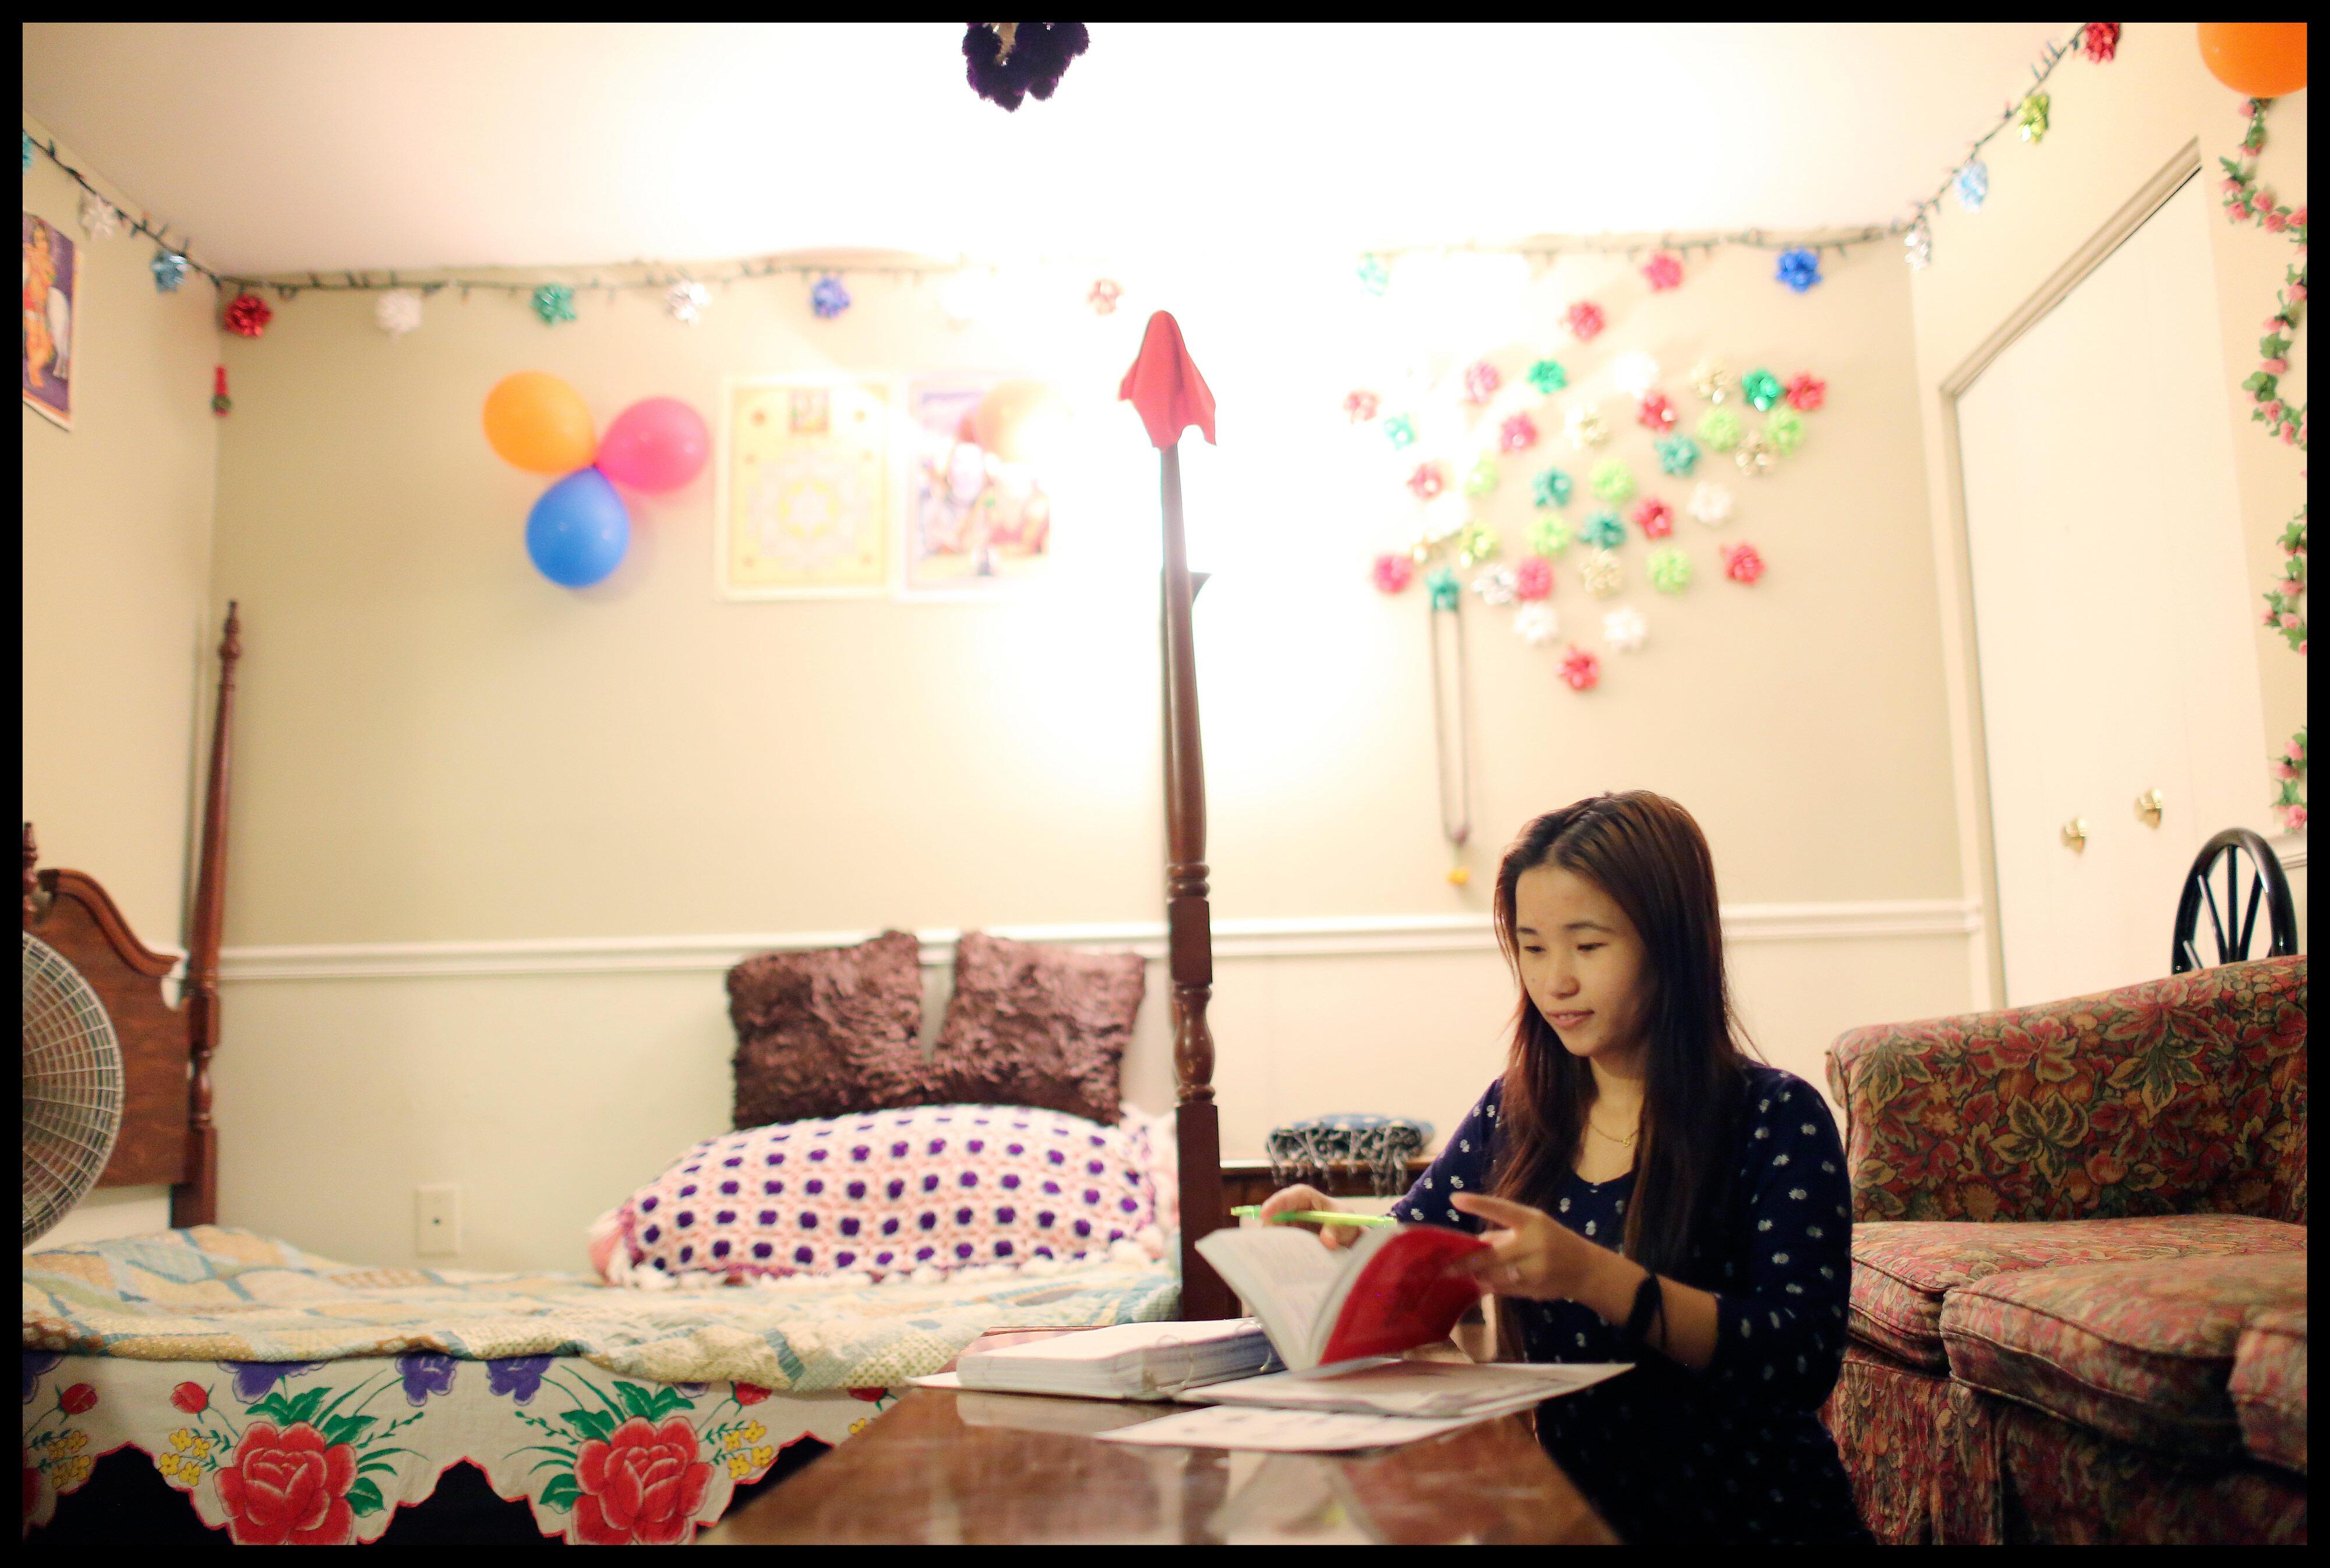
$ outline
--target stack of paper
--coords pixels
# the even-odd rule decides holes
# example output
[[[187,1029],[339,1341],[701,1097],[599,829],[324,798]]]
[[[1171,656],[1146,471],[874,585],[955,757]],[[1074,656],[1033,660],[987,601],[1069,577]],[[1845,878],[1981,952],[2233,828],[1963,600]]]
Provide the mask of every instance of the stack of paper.
[[[1512,1363],[1478,1365],[1413,1360],[1384,1359],[1301,1372],[1286,1372],[1245,1379],[1190,1393],[1192,1402],[1427,1419],[1484,1419],[1530,1408],[1547,1400],[1601,1382],[1627,1369],[1630,1364]]]
[[[1189,1387],[1253,1375],[1273,1365],[1270,1342],[1257,1319],[1204,1322],[1140,1323],[1113,1326],[962,1356],[955,1372],[963,1388],[1004,1393],[1066,1394],[1098,1398],[1167,1399]]]

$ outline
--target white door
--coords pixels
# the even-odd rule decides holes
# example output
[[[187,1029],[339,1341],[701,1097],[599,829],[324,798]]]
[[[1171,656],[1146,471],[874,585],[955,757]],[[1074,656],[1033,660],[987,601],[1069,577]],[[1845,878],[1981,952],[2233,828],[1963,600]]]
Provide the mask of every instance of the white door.
[[[2168,973],[2176,898],[2191,860],[2211,835],[2235,825],[2270,834],[2265,739],[2251,629],[2259,602],[2247,583],[2203,183],[2193,178],[1984,372],[1957,403],[2007,999],[2011,1006],[2082,994]],[[2137,814],[2136,798],[2157,789],[2165,805],[2155,828]],[[2066,845],[2063,827],[2084,821],[2084,846]]]

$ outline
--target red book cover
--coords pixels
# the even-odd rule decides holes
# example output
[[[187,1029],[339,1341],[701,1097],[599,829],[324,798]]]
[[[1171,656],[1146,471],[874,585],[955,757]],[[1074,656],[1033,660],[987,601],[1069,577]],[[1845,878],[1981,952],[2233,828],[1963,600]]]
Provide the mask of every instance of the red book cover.
[[[1319,1359],[1321,1365],[1368,1356],[1394,1355],[1445,1338],[1482,1291],[1471,1278],[1450,1272],[1451,1264],[1487,1248],[1487,1242],[1470,1233],[1432,1226],[1404,1226],[1369,1257],[1346,1295]]]

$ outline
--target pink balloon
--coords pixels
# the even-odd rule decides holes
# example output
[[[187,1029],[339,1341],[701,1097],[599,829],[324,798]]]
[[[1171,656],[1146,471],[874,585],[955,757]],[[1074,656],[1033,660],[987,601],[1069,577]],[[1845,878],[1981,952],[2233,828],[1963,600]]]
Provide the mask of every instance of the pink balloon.
[[[594,462],[611,479],[632,489],[651,493],[674,489],[689,482],[704,466],[709,452],[709,436],[704,421],[691,407],[674,398],[658,397],[639,401],[619,415],[606,430]]]

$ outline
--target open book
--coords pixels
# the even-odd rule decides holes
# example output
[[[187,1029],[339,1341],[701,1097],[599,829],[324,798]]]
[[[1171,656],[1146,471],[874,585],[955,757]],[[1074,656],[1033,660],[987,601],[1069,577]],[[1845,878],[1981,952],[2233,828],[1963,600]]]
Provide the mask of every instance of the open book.
[[[1473,1281],[1449,1270],[1459,1260],[1487,1250],[1487,1242],[1469,1233],[1436,1226],[1402,1225],[1374,1229],[1348,1249],[1329,1250],[1310,1231],[1279,1226],[1217,1230],[1198,1241],[1197,1249],[1256,1315],[1285,1366],[1295,1371],[1364,1357],[1391,1355],[1444,1338],[1482,1292]]]

